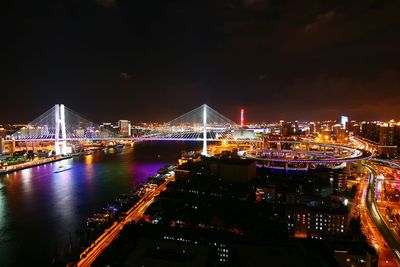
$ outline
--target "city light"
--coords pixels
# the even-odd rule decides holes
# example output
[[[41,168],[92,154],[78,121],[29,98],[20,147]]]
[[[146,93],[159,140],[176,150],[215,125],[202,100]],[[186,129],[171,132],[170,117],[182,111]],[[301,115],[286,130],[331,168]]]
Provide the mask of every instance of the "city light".
[[[2,10],[3,37],[0,124],[0,266],[339,266],[400,267],[400,94],[400,34],[399,19],[400,1],[279,1],[259,0],[148,1],[93,0],[32,4],[6,0]]]

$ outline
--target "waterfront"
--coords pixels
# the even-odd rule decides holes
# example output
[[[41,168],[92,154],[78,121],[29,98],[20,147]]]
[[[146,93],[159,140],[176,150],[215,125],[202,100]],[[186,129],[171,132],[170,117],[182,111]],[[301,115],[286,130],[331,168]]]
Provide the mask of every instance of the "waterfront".
[[[1,176],[0,181],[0,254],[0,266],[20,266],[28,263],[36,265],[49,265],[53,255],[59,250],[68,246],[70,232],[74,242],[75,236],[75,231],[85,223],[87,217],[99,210],[121,194],[127,192],[133,187],[144,181],[148,176],[153,174],[167,163],[173,163],[177,158],[178,153],[185,149],[199,149],[202,144],[194,143],[169,143],[151,143],[136,145],[134,150],[114,155],[103,155],[101,152],[79,158],[75,158],[40,166]],[[71,169],[57,173],[52,172],[61,165],[72,165]]]

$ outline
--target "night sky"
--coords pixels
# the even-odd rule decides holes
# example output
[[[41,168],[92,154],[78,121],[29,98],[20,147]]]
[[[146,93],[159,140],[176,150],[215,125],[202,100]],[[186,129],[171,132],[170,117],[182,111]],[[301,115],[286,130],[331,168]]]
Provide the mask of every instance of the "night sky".
[[[336,119],[340,114],[347,114],[353,119],[400,119],[400,0],[304,0],[300,1],[268,0],[83,0],[20,1],[16,0],[1,4],[1,72],[0,77],[1,99],[0,122],[28,122],[57,103],[62,103],[96,122],[129,119],[133,121],[168,121],[181,114],[205,103],[234,120],[238,120],[240,107],[244,107],[249,121]]]

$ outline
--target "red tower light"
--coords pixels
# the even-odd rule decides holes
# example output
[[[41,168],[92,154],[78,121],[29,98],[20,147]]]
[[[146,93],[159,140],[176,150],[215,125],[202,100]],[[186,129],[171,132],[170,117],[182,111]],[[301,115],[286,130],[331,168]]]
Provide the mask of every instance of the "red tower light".
[[[240,124],[241,127],[245,126],[244,125],[244,110],[242,107],[241,111]]]

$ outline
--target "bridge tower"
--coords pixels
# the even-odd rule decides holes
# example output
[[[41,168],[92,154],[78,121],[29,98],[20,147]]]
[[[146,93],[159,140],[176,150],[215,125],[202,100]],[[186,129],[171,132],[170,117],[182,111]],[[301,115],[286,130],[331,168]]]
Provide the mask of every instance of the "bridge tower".
[[[66,134],[65,113],[65,109],[63,104],[56,104],[55,107],[55,154],[58,155],[63,155],[67,154],[67,150],[66,139],[67,138]]]
[[[207,149],[207,105],[204,104],[203,107],[203,146],[202,155],[207,156],[208,156]]]

